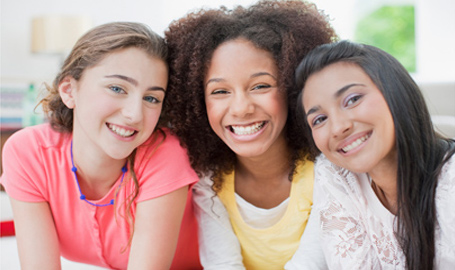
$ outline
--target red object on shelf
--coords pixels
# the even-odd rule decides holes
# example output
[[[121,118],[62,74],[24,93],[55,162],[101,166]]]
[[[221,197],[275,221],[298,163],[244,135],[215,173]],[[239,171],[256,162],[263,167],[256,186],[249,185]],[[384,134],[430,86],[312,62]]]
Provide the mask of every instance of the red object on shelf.
[[[14,224],[13,220],[9,220],[11,221],[2,221],[0,224],[0,237],[9,236],[13,236],[15,235],[15,231]]]

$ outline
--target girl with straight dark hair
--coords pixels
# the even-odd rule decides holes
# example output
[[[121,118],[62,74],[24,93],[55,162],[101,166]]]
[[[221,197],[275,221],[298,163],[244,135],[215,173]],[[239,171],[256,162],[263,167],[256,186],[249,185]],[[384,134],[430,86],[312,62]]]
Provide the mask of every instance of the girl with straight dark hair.
[[[423,97],[417,85],[399,62],[386,52],[371,46],[342,41],[338,43],[322,45],[308,54],[300,64],[296,72],[297,86],[301,91],[299,100],[301,119],[308,136],[313,138],[313,148],[318,148],[323,153],[316,159],[315,174],[314,208],[306,232],[313,237],[320,235],[326,260],[330,269],[455,269],[455,212],[452,208],[455,203],[455,161],[453,155],[455,151],[455,142],[436,133]],[[306,256],[298,251],[295,256]]]

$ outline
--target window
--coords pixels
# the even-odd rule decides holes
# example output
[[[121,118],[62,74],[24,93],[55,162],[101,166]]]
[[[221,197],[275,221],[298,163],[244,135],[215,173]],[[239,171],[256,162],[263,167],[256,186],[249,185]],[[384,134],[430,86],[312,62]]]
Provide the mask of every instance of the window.
[[[409,72],[416,72],[416,57],[415,34],[415,14],[413,5],[394,6],[390,5],[386,5],[380,7],[362,18],[358,22],[355,30],[354,41],[375,46],[389,53],[399,60]]]

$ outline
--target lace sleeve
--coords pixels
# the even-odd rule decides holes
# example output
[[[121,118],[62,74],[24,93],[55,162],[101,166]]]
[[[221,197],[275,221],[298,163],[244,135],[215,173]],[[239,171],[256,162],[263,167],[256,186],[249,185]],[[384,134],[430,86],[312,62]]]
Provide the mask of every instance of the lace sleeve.
[[[323,156],[320,156],[316,162],[315,173],[315,191],[314,206],[319,214],[319,218],[323,250],[329,269],[402,269],[402,257],[393,233],[393,218],[390,213],[386,218],[376,215],[368,196],[362,188],[361,184],[369,186],[368,178],[364,175],[354,174],[333,164]]]
[[[453,208],[455,204],[455,156],[454,154],[444,166],[439,177],[435,200],[437,212],[437,221],[438,221],[435,232],[436,263],[437,269],[453,269],[455,264],[455,212]]]

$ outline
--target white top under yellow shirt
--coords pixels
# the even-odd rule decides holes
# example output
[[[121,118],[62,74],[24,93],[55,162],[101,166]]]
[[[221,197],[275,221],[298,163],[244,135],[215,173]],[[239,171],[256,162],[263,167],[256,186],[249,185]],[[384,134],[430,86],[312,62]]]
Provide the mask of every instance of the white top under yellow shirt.
[[[283,269],[285,264],[289,261],[299,246],[300,240],[306,225],[311,209],[313,194],[314,173],[313,169],[314,163],[306,160],[297,166],[296,173],[293,178],[288,206],[282,218],[275,224],[267,228],[262,229],[254,228],[247,224],[243,219],[236,204],[234,182],[234,172],[225,176],[223,186],[218,196],[226,208],[230,219],[233,230],[240,243],[244,266],[249,270],[260,269]]]

